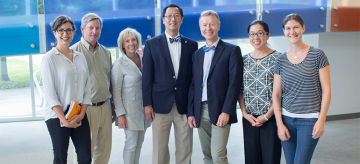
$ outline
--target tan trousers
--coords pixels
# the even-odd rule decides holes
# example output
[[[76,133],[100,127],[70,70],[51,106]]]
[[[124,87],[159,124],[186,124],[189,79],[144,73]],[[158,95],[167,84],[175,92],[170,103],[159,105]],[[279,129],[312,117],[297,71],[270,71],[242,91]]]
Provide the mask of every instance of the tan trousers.
[[[103,105],[99,106],[89,106],[86,111],[89,123],[91,136],[91,147],[92,163],[95,164],[107,164],[109,161],[110,156],[111,152],[112,138],[112,115],[110,106],[109,102],[105,102]],[[77,159],[76,154],[75,152],[74,155],[74,159]]]
[[[204,158],[203,157],[204,164],[228,164],[227,155],[227,151],[226,147],[228,140],[230,130],[230,126],[229,124],[225,126],[221,127],[212,124],[209,117],[208,107],[208,103],[202,103],[202,108],[201,112],[200,125],[198,131],[201,147],[203,152]]]
[[[174,131],[176,151],[175,154],[176,160],[176,164],[190,164],[191,162],[192,146],[193,142],[192,138],[193,134],[193,130],[189,126],[187,123],[187,118],[186,114],[179,114],[176,106],[175,102],[169,114],[163,114],[155,113],[155,117],[152,122],[153,144],[153,155],[152,164],[170,164],[170,158],[168,145],[170,132],[172,124],[174,124]]]

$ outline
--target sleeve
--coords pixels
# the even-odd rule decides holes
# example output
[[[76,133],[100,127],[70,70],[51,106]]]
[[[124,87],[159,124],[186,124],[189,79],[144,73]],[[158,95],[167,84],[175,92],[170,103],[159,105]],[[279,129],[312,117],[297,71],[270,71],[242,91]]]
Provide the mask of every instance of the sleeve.
[[[90,78],[89,71],[86,59],[84,55],[82,55],[84,60],[84,64],[86,65],[86,72],[87,76],[84,92],[83,100],[82,104],[87,104],[91,106],[92,105],[91,98],[91,82]]]
[[[322,52],[324,51],[320,49],[317,57],[317,69],[320,69],[325,67],[329,65],[328,59],[327,58],[324,52]]]
[[[55,79],[54,66],[51,59],[48,55],[46,55],[42,58],[41,65],[41,75],[43,83],[44,93],[44,98],[50,108],[53,108],[55,106],[61,106],[55,87]]]
[[[240,91],[243,92],[244,90],[244,79],[242,79],[242,81],[240,85]],[[242,57],[241,59],[243,63],[243,68],[244,66],[244,62],[246,58],[247,54],[243,56]],[[242,73],[244,76],[244,67],[243,69],[243,73]]]
[[[122,98],[122,93],[123,77],[123,73],[122,73],[120,60],[118,58],[118,61],[117,59],[112,67],[111,76],[111,80],[113,91],[113,98],[115,106],[115,112],[117,117],[126,114],[126,110],[123,103]]]
[[[280,55],[279,57],[275,59],[275,63],[273,73],[276,74],[280,75],[280,62],[281,64],[280,59]]]
[[[192,71],[191,82],[189,88],[188,98],[188,102],[187,117],[192,116],[194,116],[194,100],[195,96],[194,81],[194,66],[195,60],[194,62],[195,56],[195,51],[192,55]]]
[[[243,78],[243,62],[241,53],[240,48],[239,46],[236,46],[233,50],[230,56],[229,63],[229,84],[223,107],[221,111],[230,115],[236,113],[236,103],[238,99],[240,91],[240,85],[242,84]]]
[[[143,102],[143,106],[145,107],[146,106],[153,105],[152,102],[152,88],[153,78],[154,66],[154,62],[152,57],[152,53],[150,48],[149,41],[146,41],[143,55],[143,64],[142,83]]]

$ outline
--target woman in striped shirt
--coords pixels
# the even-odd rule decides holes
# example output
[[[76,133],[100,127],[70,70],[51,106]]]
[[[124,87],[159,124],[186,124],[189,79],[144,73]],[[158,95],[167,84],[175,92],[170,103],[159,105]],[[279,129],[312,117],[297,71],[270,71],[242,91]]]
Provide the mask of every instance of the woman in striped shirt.
[[[273,105],[278,129],[278,135],[281,140],[287,164],[310,163],[314,151],[319,139],[324,134],[324,125],[331,98],[331,89],[329,65],[327,58],[321,49],[305,44],[302,40],[302,35],[305,30],[304,20],[297,14],[289,14],[283,21],[282,26],[285,36],[290,44],[290,48],[276,59],[274,70],[273,101]]]

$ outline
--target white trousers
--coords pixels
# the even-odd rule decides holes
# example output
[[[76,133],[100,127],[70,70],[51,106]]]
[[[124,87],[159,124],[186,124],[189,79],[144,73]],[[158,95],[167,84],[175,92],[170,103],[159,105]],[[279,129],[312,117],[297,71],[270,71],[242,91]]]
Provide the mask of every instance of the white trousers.
[[[125,143],[123,153],[124,164],[139,164],[140,155],[143,142],[144,142],[144,140],[146,129],[144,130],[124,130],[125,134]]]

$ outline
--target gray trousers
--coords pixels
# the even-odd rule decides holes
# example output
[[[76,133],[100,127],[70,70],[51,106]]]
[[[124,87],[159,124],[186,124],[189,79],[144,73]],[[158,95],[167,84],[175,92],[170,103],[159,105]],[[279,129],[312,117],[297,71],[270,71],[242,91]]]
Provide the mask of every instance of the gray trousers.
[[[204,157],[203,159],[204,163],[205,164],[228,164],[227,155],[227,151],[226,147],[228,140],[230,129],[230,124],[220,127],[217,126],[212,124],[209,117],[208,107],[208,103],[202,103],[201,116],[200,121],[200,125],[198,131],[201,146]]]
[[[123,153],[124,164],[139,164],[140,155],[142,146],[143,143],[146,130],[147,129],[143,130],[124,130],[125,134],[125,143]]]

